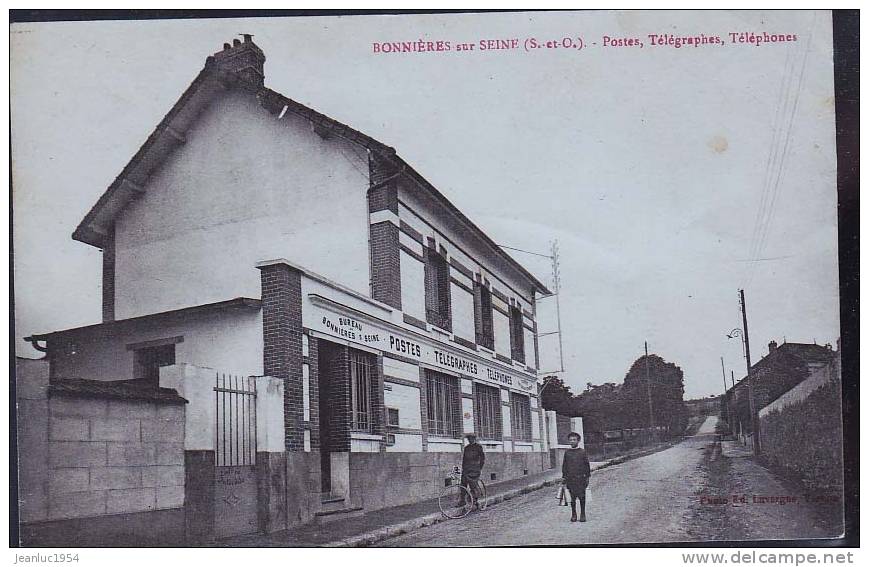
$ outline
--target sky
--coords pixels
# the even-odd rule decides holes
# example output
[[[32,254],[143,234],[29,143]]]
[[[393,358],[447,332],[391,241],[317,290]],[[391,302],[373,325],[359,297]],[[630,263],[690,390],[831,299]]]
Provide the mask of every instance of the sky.
[[[738,379],[746,373],[741,344],[725,335],[741,324],[737,291],[745,289],[753,361],[766,353],[768,341],[835,343],[839,336],[835,142],[831,18],[827,11],[577,12],[271,18],[18,24],[11,29],[11,80],[15,318],[18,355],[39,357],[22,336],[100,322],[101,258],[99,250],[71,239],[73,230],[205,64],[205,58],[242,33],[251,33],[266,55],[265,85],[388,144],[499,244],[547,255],[553,239],[560,247],[563,379],[578,394],[589,383],[620,382],[644,347],[683,368],[687,399],[723,392],[720,356]],[[450,52],[374,53],[374,42],[450,41]],[[676,47],[652,44],[648,34],[721,38],[724,44]],[[509,253],[550,286],[553,282],[548,259],[518,252]],[[796,42],[731,43],[731,33],[796,34]],[[542,371],[560,369],[557,335],[540,339]],[[540,332],[556,331],[554,299],[538,301]],[[583,48],[524,49],[532,37],[539,45],[568,38]],[[480,50],[480,40],[517,39],[518,49]],[[639,38],[643,47],[604,47],[605,38]],[[455,51],[458,43],[475,43],[475,51]]]

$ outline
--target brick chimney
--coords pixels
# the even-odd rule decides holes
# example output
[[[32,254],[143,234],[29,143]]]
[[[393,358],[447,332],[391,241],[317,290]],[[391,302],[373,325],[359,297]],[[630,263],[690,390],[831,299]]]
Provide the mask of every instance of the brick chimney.
[[[770,355],[774,351],[776,350],[777,346],[778,346],[776,341],[775,340],[771,340],[768,345]]]
[[[265,56],[263,52],[252,40],[252,34],[242,34],[244,41],[235,38],[231,45],[224,42],[223,49],[208,58],[207,63],[216,65],[219,70],[237,75],[249,83],[262,87],[264,83],[264,68]]]

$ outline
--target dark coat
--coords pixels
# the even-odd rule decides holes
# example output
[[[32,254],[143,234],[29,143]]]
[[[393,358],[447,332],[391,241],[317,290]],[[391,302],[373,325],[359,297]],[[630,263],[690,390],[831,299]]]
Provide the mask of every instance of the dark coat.
[[[463,451],[462,462],[462,470],[464,474],[473,476],[474,475],[479,476],[485,463],[485,456],[482,446],[478,443],[467,444]]]
[[[568,449],[565,453],[562,468],[562,475],[569,490],[573,494],[586,489],[591,472],[590,465],[585,449],[579,448],[575,449]]]

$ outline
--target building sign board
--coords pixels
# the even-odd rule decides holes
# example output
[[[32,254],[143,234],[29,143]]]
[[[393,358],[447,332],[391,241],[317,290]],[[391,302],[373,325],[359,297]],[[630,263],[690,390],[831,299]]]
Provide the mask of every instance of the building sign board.
[[[489,364],[475,357],[466,356],[446,347],[438,346],[436,342],[413,337],[364,320],[328,310],[318,305],[307,303],[303,315],[305,326],[312,330],[381,351],[385,354],[391,353],[439,368],[459,373],[473,379],[528,392],[533,391],[536,379]]]

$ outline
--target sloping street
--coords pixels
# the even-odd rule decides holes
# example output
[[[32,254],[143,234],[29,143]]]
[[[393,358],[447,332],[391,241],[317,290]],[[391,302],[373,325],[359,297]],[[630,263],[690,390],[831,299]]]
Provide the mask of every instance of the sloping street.
[[[818,521],[801,494],[793,494],[760,466],[734,454],[739,466],[731,467],[716,445],[715,427],[718,417],[709,417],[695,435],[669,449],[594,472],[591,476],[587,523],[569,523],[570,508],[557,506],[555,488],[540,490],[489,508],[460,520],[447,521],[380,543],[385,546],[487,546],[662,542],[801,537],[829,537],[837,535],[835,529]],[[795,496],[799,501],[786,504],[752,503],[753,496]],[[747,503],[732,503],[731,491],[736,488],[747,497]]]

